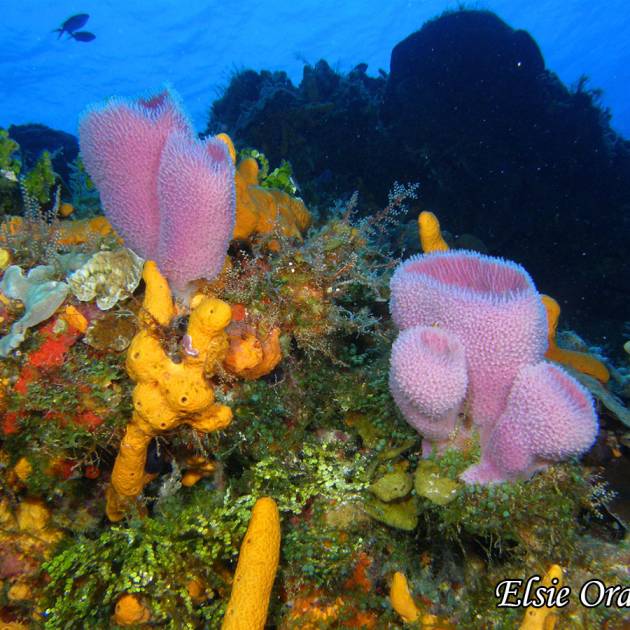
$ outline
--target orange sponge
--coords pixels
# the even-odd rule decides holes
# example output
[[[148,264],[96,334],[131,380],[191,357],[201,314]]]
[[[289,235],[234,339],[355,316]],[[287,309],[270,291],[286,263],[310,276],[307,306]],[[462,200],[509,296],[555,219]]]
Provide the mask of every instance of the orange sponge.
[[[556,340],[556,334],[558,321],[560,314],[560,307],[556,300],[546,295],[542,295],[542,300],[547,313],[548,327],[548,349],[545,356],[551,360],[573,368],[578,371],[593,377],[604,383],[608,382],[610,375],[608,370],[604,364],[589,354],[582,352],[568,350],[558,347]]]
[[[269,189],[259,186],[259,171],[258,162],[252,157],[241,160],[237,166],[235,176],[236,200],[236,221],[233,238],[237,240],[244,240],[249,238],[254,234],[268,234],[278,227],[285,236],[292,236],[299,237],[310,225],[311,219],[310,214],[303,202],[281,190]],[[225,143],[231,156],[235,161],[236,154],[232,141],[226,134],[218,134],[217,138]]]
[[[434,213],[428,211],[424,211],[419,214],[418,221],[419,235],[422,249],[425,254],[441,251],[448,251],[449,247],[441,234],[439,221]]]

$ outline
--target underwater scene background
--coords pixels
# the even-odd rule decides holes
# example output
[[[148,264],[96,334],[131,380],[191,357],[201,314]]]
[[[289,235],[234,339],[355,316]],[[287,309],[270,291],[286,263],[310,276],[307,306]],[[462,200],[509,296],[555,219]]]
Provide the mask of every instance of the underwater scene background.
[[[0,104],[0,629],[133,627],[234,629],[405,628],[484,630],[622,629],[630,627],[630,275],[629,8],[621,3],[503,2],[478,5],[417,2],[222,3],[9,2],[3,7]]]

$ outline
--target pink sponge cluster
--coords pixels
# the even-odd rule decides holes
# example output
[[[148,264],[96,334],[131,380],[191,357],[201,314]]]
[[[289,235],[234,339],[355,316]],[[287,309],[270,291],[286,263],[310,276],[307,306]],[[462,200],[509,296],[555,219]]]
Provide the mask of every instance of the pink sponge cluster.
[[[396,402],[411,425],[415,427],[429,442],[441,443],[448,439],[450,433],[454,430],[458,413],[466,395],[468,380],[464,350],[460,341],[454,335],[438,328],[415,326],[401,332],[392,349],[390,377],[390,390]],[[418,373],[423,374],[423,379],[418,379]]]
[[[463,475],[465,481],[486,483],[528,476],[544,463],[579,454],[591,446],[597,432],[597,421],[590,397],[567,373],[544,362],[547,339],[544,307],[532,280],[523,268],[512,262],[464,251],[449,251],[413,257],[399,266],[392,279],[390,307],[394,321],[402,331],[393,348],[390,375],[390,388],[393,396],[409,423],[420,431],[426,439],[442,446],[455,427],[457,414],[465,408],[481,436],[482,461]],[[442,351],[440,362],[434,359],[438,336],[447,356]],[[434,340],[427,341],[427,327],[432,327]],[[455,397],[455,383],[466,392]],[[508,449],[511,435],[516,441]],[[563,445],[559,451],[552,450],[559,444]]]
[[[505,410],[493,430],[487,447],[483,450],[480,463],[468,469],[463,475],[463,479],[469,482],[484,483],[530,475],[542,466],[543,462],[560,461],[590,448],[597,433],[598,426],[591,396],[579,383],[560,368],[544,361],[535,365],[524,367],[519,373],[512,387]]]
[[[189,282],[201,278],[211,279],[220,273],[234,228],[235,212],[234,167],[225,144],[215,139],[197,140],[191,124],[170,92],[166,91],[150,99],[131,102],[114,98],[104,105],[90,109],[79,123],[79,138],[82,157],[87,170],[99,190],[106,216],[127,245],[143,258],[154,260],[175,291],[184,293]]]

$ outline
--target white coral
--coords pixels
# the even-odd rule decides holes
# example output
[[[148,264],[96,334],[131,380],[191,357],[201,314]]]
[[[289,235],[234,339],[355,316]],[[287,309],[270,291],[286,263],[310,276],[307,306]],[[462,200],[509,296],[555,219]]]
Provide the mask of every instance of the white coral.
[[[97,252],[81,267],[66,279],[73,294],[81,301],[91,301],[95,299],[98,307],[102,310],[111,309],[117,302],[130,296],[136,289],[141,279],[143,264],[143,260],[130,250],[125,247],[117,250]]]

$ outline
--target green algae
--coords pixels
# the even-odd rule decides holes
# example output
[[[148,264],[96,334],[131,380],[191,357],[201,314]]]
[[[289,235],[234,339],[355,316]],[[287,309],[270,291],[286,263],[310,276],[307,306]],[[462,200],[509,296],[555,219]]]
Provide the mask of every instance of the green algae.
[[[3,171],[5,178],[9,172],[17,179],[21,169],[21,163],[16,154],[19,150],[19,145],[9,137],[8,131],[6,129],[0,128],[0,171]]]
[[[22,180],[22,184],[28,196],[40,205],[45,205],[51,201],[51,190],[55,183],[57,177],[53,169],[51,154],[47,151],[43,151],[32,169],[23,176]]]
[[[270,163],[266,156],[261,152],[256,149],[250,148],[241,150],[238,154],[238,161],[247,158],[252,158],[257,161],[259,168],[258,180],[261,187],[280,190],[294,197],[298,191],[297,186],[293,178],[293,169],[290,163],[286,160],[282,160],[280,166],[270,171]]]
[[[189,428],[159,440],[162,456],[173,468],[147,486],[144,501],[151,516],[112,526],[98,521],[105,480],[53,479],[45,467],[54,454],[74,461],[79,475],[87,464],[100,464],[106,477],[116,445],[131,414],[130,383],[124,371],[124,356],[109,344],[74,344],[63,367],[51,373],[46,387],[36,382],[25,397],[9,396],[11,410],[24,409],[30,414],[20,433],[5,440],[11,466],[24,454],[34,466],[26,491],[46,497],[60,514],[57,520],[70,534],[45,566],[51,580],[46,587],[46,627],[109,627],[116,598],[124,592],[142,593],[160,627],[219,627],[239,547],[255,498],[273,495],[282,513],[282,560],[268,623],[278,627],[288,615],[288,604],[282,601],[285,589],[323,589],[332,602],[340,591],[347,602],[347,618],[353,608],[375,611],[380,625],[395,628],[403,625],[387,603],[387,582],[393,571],[405,571],[415,594],[435,612],[456,619],[462,628],[473,628],[480,618],[505,629],[518,627],[520,612],[497,612],[493,581],[505,576],[544,571],[550,562],[563,562],[573,574],[589,563],[599,571],[598,547],[585,554],[583,533],[605,499],[602,489],[576,464],[555,467],[526,482],[489,487],[463,486],[457,476],[479,457],[478,446],[421,460],[419,436],[403,421],[391,398],[387,380],[392,331],[387,323],[379,321],[369,303],[385,295],[387,272],[374,262],[383,260],[362,239],[366,236],[337,217],[300,243],[280,240],[284,249],[273,255],[253,249],[252,259],[237,257],[232,275],[220,296],[234,303],[242,302],[260,325],[282,327],[284,360],[273,374],[258,381],[238,382],[223,374],[217,380],[216,397],[234,410],[234,421],[226,431],[201,437]],[[55,404],[73,415],[80,407],[86,394],[109,406],[112,412],[97,432],[44,419],[45,410]],[[178,465],[192,453],[215,459],[218,473],[190,488],[181,488]],[[361,553],[370,554],[372,589],[364,593],[345,587]],[[201,578],[213,596],[194,603],[185,589],[186,579]],[[25,355],[38,344],[37,334],[24,345]],[[19,361],[8,366],[10,378],[17,378]],[[309,294],[299,293],[301,282],[318,290]],[[602,612],[588,612],[589,620],[602,618]],[[89,513],[79,511],[82,501]]]

